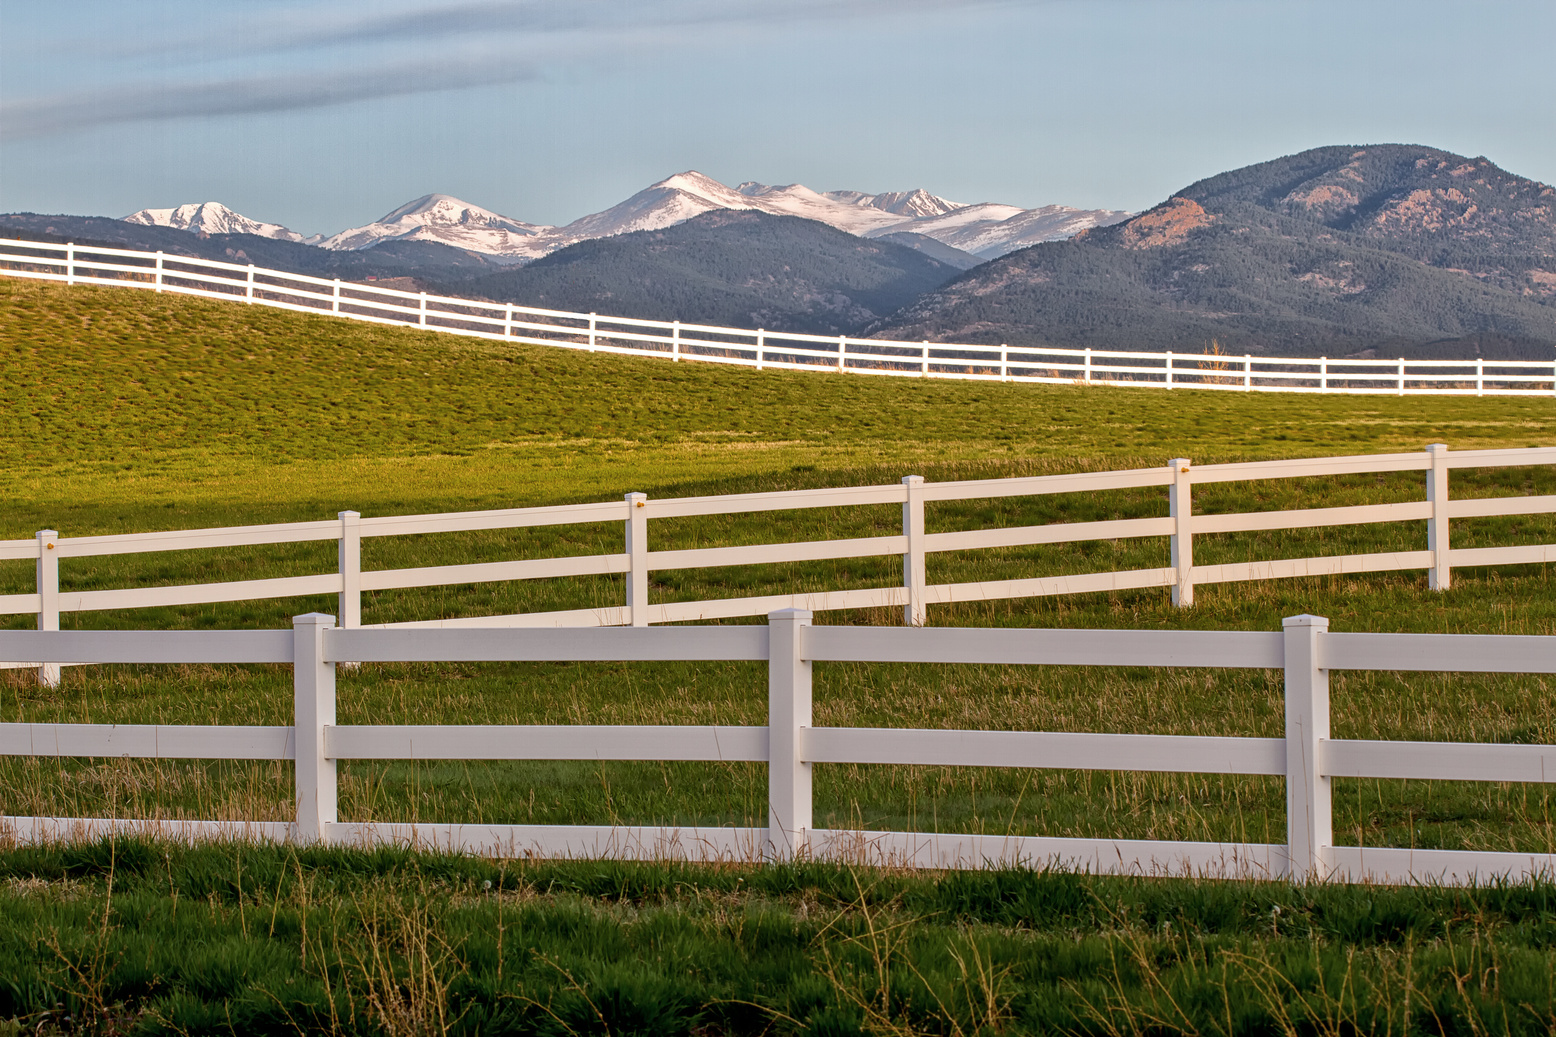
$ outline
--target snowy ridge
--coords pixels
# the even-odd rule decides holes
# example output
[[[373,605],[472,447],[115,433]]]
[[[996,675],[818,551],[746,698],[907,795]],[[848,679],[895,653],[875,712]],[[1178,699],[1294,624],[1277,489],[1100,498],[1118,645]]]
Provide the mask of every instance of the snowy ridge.
[[[1064,240],[1092,227],[1109,225],[1130,218],[1131,213],[1114,210],[1083,210],[1063,205],[1051,205],[1029,210],[994,204],[983,204],[966,207],[943,216],[916,221],[909,229],[985,259],[992,259],[1017,249],[1047,241]]]
[[[302,242],[306,240],[302,235],[278,224],[259,222],[237,213],[218,202],[185,204],[169,209],[144,209],[123,218],[124,222],[143,225],[167,227],[196,233],[215,234],[249,234],[286,241]]]
[[[1061,205],[1030,209],[994,203],[963,204],[920,190],[874,194],[852,191],[817,192],[800,184],[773,186],[748,181],[732,188],[697,171],[686,171],[659,181],[614,206],[559,227],[523,223],[444,195],[430,195],[405,205],[372,224],[345,231],[321,242],[326,248],[365,249],[381,241],[408,238],[438,242],[474,251],[527,261],[578,242],[640,231],[659,230],[718,209],[752,210],[811,219],[860,236],[875,237],[898,232],[918,233],[987,260],[1041,241],[1064,239],[1087,228],[1118,222],[1131,214],[1113,210],[1083,210]]]
[[[1038,242],[1065,239],[1087,228],[1119,222],[1131,214],[1113,210],[1085,210],[1055,205],[1034,209],[995,203],[963,204],[919,190],[871,194],[855,191],[818,192],[799,184],[775,186],[746,182],[732,188],[696,171],[687,171],[653,184],[612,207],[560,227],[525,223],[444,194],[429,194],[401,206],[376,221],[323,238],[306,239],[282,226],[250,220],[216,203],[143,210],[125,220],[208,233],[248,233],[317,244],[333,250],[364,250],[385,241],[414,240],[435,242],[478,253],[528,261],[578,242],[646,230],[659,230],[718,209],[752,210],[815,220],[859,236],[875,237],[902,232],[919,234],[987,260]]]

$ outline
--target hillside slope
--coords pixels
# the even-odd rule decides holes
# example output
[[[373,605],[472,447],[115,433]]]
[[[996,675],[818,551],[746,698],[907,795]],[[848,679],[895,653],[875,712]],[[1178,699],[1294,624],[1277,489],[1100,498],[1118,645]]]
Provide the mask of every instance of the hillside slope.
[[[43,284],[0,277],[0,372],[10,404],[0,410],[0,482],[13,502],[53,492],[54,480],[78,468],[117,479],[127,463],[142,474],[183,458],[206,458],[214,470],[302,461],[323,465],[355,458],[433,458],[440,462],[488,452],[502,456],[526,443],[565,444],[565,455],[547,445],[543,461],[554,480],[584,457],[681,441],[728,467],[757,470],[767,446],[807,458],[839,450],[857,452],[859,462],[894,455],[947,459],[959,451],[1015,459],[1171,456],[1170,450],[1199,459],[1412,449],[1438,438],[1462,448],[1556,444],[1556,410],[1540,397],[1422,399],[1207,393],[845,376],[684,363],[479,340],[221,301],[106,287]]]
[[[752,211],[715,210],[671,227],[580,242],[519,268],[446,285],[449,292],[545,308],[821,334],[849,333],[902,307],[956,275],[960,269],[906,245],[857,237],[819,222]]]
[[[1556,190],[1506,172],[1488,162],[1423,147],[1388,145],[1364,148],[1322,148],[1208,178],[1125,223],[1086,232],[1067,242],[1034,246],[979,267],[871,329],[881,336],[1133,349],[1205,350],[1214,341],[1234,352],[1306,355],[1465,355],[1545,357],[1556,351]]]

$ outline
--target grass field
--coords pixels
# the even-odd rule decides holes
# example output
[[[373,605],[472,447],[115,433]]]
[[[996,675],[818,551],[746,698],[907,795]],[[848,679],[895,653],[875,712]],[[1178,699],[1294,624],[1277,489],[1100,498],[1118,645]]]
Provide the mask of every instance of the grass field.
[[[995,1032],[1340,1032],[1353,1011],[1352,1032],[1549,1032],[1554,1025],[1547,887],[1460,894],[1005,875],[928,878],[812,867],[788,871],[599,865],[510,865],[397,855],[136,846],[127,872],[103,859],[118,848],[6,851],[1,915],[29,948],[0,974],[30,977],[0,1010],[54,1027],[50,997],[101,1026],[252,1032],[331,1022],[350,1032],[432,1032],[457,1014],[465,1032]],[[373,515],[655,496],[1023,474],[1361,452],[1556,444],[1556,408],[1543,399],[1332,397],[1007,385],[762,372],[510,346],[123,290],[0,283],[0,537],[51,527],[73,535],[331,517],[345,507]],[[1283,841],[1284,793],[1273,778],[818,766],[817,824],[1003,833]],[[818,724],[1277,735],[1282,727],[1278,674],[1234,672],[818,665]],[[1556,595],[1546,567],[1456,571],[1453,591],[1431,595],[1418,573],[1202,587],[1195,609],[1173,610],[1159,590],[934,608],[933,624],[1278,629],[1281,616],[1313,611],[1342,629],[1556,634]],[[765,677],[754,665],[365,666],[341,678],[341,723],[762,723]],[[762,824],[766,777],[760,766],[581,764],[360,764],[343,768],[343,819]],[[268,764],[28,759],[0,763],[0,808],[8,814],[289,818],[290,768]],[[42,691],[21,672],[0,673],[0,720],[285,724],[291,675],[267,666],[69,669],[60,690]],[[1545,680],[1345,673],[1334,684],[1335,736],[1556,743],[1556,708]],[[1549,851],[1556,842],[1546,786],[1337,780],[1336,835],[1344,843]],[[261,577],[332,569],[332,543],[67,562],[67,589]],[[385,592],[365,601],[365,622],[620,603],[617,578]],[[368,541],[367,568],[620,550],[619,525]],[[897,583],[895,560],[656,573],[652,601]],[[867,508],[653,524],[655,548],[895,533],[897,510]],[[1166,565],[1164,543],[1124,541],[931,557],[932,582]],[[931,530],[1165,514],[1164,492],[931,505]],[[1422,523],[1196,538],[1199,562],[1424,547]],[[1199,510],[1304,507],[1421,499],[1420,475],[1206,486]],[[324,598],[66,616],[66,626],[281,627],[297,612],[335,609]],[[1550,516],[1455,523],[1455,545],[1552,542]],[[1454,496],[1556,492],[1556,472],[1454,473]],[[506,904],[521,918],[516,980],[483,947]],[[204,950],[173,969],[167,948],[197,918]],[[309,1009],[263,1015],[288,977]],[[1083,906],[1015,914],[1004,904],[1053,895]],[[1314,1015],[1279,1016],[1291,983],[1306,985]],[[0,594],[29,589],[30,565],[0,565]],[[826,615],[820,622],[895,623],[897,610]],[[122,971],[141,959],[166,981],[154,988]],[[953,910],[938,899],[959,888],[983,907]],[[319,936],[385,926],[379,942]],[[446,1011],[406,1022],[412,1004]],[[631,1021],[649,1003],[670,1014]]]
[[[1095,878],[1050,870],[949,874],[937,879],[816,864],[758,869],[645,864],[498,862],[404,853],[218,846],[197,849],[125,842],[0,854],[0,1015],[13,1014],[12,1032],[519,1034],[703,1035],[732,1033],[875,1034],[1545,1034],[1555,1025],[1551,964],[1556,942],[1556,888],[1544,884],[1457,891]]]

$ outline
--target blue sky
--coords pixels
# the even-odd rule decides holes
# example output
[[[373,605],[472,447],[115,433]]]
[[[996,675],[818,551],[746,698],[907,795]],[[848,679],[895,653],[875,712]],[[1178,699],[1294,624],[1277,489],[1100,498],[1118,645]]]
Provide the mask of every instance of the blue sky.
[[[922,187],[955,200],[1143,209],[1202,176],[1322,144],[1409,142],[1489,157],[1507,170],[1556,182],[1556,3],[1353,0],[1042,0],[1024,3],[959,0],[313,0],[0,0],[0,210],[121,216],[143,207],[212,200],[310,234],[363,224],[421,193],[446,192],[528,222],[562,223],[607,206],[672,173],[694,168],[732,185],[744,180],[874,192]]]

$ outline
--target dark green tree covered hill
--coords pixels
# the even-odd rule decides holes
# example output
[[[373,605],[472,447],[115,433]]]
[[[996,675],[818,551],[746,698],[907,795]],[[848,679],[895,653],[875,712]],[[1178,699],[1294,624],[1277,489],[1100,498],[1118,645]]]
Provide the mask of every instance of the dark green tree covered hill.
[[[1313,355],[1468,355],[1542,357],[1556,355],[1556,190],[1506,172],[1487,161],[1418,146],[1325,147],[1208,178],[1127,222],[1083,233],[1071,241],[1034,246],[978,267],[871,329],[885,337],[1138,349],[1205,350],[1214,341],[1232,352]]]
[[[861,238],[814,221],[753,211],[717,210],[668,228],[580,242],[518,268],[448,285],[449,292],[554,309],[823,334],[850,333],[901,308],[959,273],[957,268],[904,245]]]

